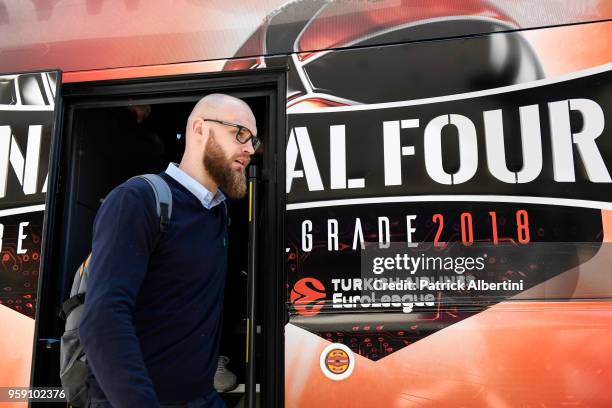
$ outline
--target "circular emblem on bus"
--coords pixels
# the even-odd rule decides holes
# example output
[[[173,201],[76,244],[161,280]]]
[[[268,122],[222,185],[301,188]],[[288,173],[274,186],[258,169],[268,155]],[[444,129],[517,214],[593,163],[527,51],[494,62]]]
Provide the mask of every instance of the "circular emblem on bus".
[[[344,380],[352,374],[355,364],[354,354],[346,345],[338,343],[332,343],[325,348],[321,354],[320,359],[320,367],[325,376],[335,381]]]

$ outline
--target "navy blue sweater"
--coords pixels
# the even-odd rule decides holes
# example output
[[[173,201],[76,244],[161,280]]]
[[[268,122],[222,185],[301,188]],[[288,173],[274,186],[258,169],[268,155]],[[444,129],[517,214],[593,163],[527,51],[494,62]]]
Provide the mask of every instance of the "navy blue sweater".
[[[160,231],[153,190],[141,179],[130,180],[114,189],[106,198],[95,219],[91,263],[83,318],[79,334],[89,362],[89,392],[93,399],[108,399],[114,408],[157,407],[161,403],[185,402],[207,394],[213,390],[213,377],[216,370],[227,262],[227,230],[225,209],[222,203],[208,211],[192,193],[165,173],[160,173],[172,188],[173,210],[170,226],[155,248],[154,242]]]

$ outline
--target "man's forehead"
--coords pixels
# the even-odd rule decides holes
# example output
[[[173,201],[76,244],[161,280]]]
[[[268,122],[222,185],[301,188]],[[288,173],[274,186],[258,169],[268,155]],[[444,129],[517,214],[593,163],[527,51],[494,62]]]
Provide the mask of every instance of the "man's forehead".
[[[249,129],[253,134],[257,135],[256,120],[248,104],[242,100],[229,95],[221,94],[211,94],[199,100],[194,108],[190,117],[210,119],[238,124]]]
[[[248,107],[237,105],[230,105],[228,104],[217,109],[215,113],[218,117],[214,119],[216,119],[238,124],[242,126],[246,127],[254,133],[256,132],[256,121],[254,116]]]

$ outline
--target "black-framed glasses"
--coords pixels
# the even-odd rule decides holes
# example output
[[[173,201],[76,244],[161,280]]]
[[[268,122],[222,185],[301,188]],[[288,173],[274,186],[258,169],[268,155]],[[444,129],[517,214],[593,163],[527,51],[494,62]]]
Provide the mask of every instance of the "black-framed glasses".
[[[242,144],[246,144],[250,140],[252,140],[252,145],[254,150],[258,149],[262,142],[260,138],[256,136],[247,128],[241,125],[224,121],[214,119],[210,119],[202,118],[203,121],[208,121],[218,123],[227,126],[233,127],[237,129],[236,138],[237,141]]]

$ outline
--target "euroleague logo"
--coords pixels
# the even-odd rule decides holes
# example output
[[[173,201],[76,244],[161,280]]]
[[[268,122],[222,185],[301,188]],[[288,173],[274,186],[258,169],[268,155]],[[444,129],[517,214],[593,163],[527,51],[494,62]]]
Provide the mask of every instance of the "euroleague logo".
[[[326,294],[324,285],[318,280],[314,278],[303,278],[296,282],[290,294],[290,301],[292,302],[297,313],[303,316],[312,316],[318,314],[323,307],[325,303]]]

